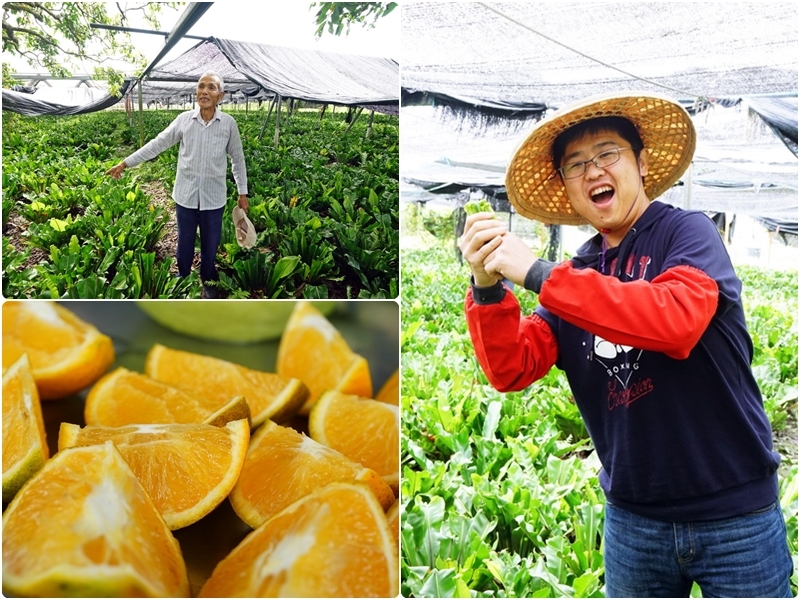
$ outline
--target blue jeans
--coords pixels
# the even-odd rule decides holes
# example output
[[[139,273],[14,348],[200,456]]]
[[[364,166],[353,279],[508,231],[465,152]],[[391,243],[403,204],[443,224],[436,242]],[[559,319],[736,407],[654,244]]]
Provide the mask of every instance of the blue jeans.
[[[221,240],[222,222],[224,207],[212,210],[189,209],[176,204],[176,211],[178,235],[177,254],[177,265],[180,276],[185,277],[190,274],[194,255],[195,242],[198,226],[200,230],[201,258],[200,273],[202,281],[211,281],[219,279],[215,265],[216,253]]]
[[[659,521],[640,516],[610,504],[606,508],[604,545],[606,596],[638,598],[651,597],[688,597],[694,581],[700,586],[704,597],[730,597],[747,598],[792,597],[789,580],[794,567],[788,548],[786,528],[779,503],[775,502],[763,509],[736,517],[714,521],[675,523]]]

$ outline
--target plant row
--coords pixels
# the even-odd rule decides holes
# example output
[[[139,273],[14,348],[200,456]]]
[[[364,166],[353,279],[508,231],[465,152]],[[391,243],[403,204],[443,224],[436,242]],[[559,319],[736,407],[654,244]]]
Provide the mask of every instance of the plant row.
[[[404,597],[601,597],[605,593],[602,548],[604,501],[597,477],[599,464],[563,374],[556,369],[525,391],[502,394],[490,387],[474,356],[464,317],[464,301],[468,279],[468,267],[459,264],[450,239],[429,239],[427,246],[403,250],[402,355],[402,492],[403,512],[401,565]],[[796,418],[797,363],[796,274],[771,273],[750,269],[742,273],[755,346],[755,367],[775,431]],[[793,555],[797,556],[797,459],[795,446],[780,473],[780,490]],[[524,313],[536,307],[536,295],[523,293],[519,295]],[[404,221],[404,232],[413,233],[413,225]]]
[[[169,195],[175,178],[178,146],[140,167],[128,171],[119,182],[104,175],[107,169],[163,130],[180,111],[144,111],[141,129],[118,110],[67,118],[28,118],[12,115],[3,125],[3,292],[5,297],[142,298],[198,296],[201,288],[196,273],[184,280],[174,278],[174,248],[158,252],[157,243],[168,232],[171,208],[155,203],[143,190],[154,182]],[[398,135],[396,118],[378,115],[367,136],[365,122],[349,128],[342,113],[295,112],[288,121],[284,115],[278,145],[261,136],[265,111],[248,113],[233,111],[241,132],[248,170],[251,218],[258,233],[256,247],[245,251],[236,243],[231,214],[237,194],[232,175],[228,175],[228,205],[225,212],[222,243],[217,258],[222,287],[230,297],[249,298],[397,297],[398,291]]]

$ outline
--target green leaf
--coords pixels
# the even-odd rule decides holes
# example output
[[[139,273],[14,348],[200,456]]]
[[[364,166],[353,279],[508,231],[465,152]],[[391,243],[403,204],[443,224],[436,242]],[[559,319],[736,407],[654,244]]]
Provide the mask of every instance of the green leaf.
[[[501,416],[502,403],[499,401],[492,401],[489,405],[487,411],[486,419],[484,423],[483,437],[488,439],[493,438],[497,429]]]
[[[51,228],[52,228],[56,231],[61,232],[65,231],[69,224],[67,221],[54,218],[52,218],[49,222]]]
[[[276,277],[279,279],[285,278],[291,275],[296,269],[300,262],[300,257],[296,256],[290,256],[286,257],[281,257],[276,264],[274,272]]]
[[[449,598],[458,597],[458,585],[453,568],[441,570],[433,570],[427,578],[420,591],[421,597],[440,598]]]

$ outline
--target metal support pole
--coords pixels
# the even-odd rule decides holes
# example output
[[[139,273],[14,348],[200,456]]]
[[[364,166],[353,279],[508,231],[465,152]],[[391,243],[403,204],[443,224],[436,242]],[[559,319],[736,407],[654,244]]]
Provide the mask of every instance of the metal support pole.
[[[371,110],[371,112],[368,126],[366,132],[365,137],[369,137],[371,132],[374,120],[375,112],[374,110]]]
[[[354,112],[350,123],[347,128],[345,132],[345,134],[349,133],[349,132],[355,123],[361,115],[363,111],[363,107],[358,107]]]
[[[560,262],[561,248],[561,225],[548,225],[547,227],[549,234],[548,244],[546,250],[546,259],[553,262]]]
[[[693,170],[693,166],[694,165],[690,164],[686,171],[684,180],[685,194],[685,204],[684,208],[688,210],[691,209],[692,201],[692,190]]]
[[[280,123],[281,106],[282,102],[282,98],[279,94],[277,97],[276,120],[274,140],[274,147],[277,148],[279,143]]]
[[[270,102],[267,115],[262,126],[262,128],[258,137],[258,140],[261,141],[265,132],[267,124],[272,112],[275,101],[275,97],[273,96]]]
[[[144,145],[143,113],[143,106],[142,87],[143,83],[140,78],[138,88],[138,94],[139,116],[139,125],[140,141],[139,145],[140,147]]]

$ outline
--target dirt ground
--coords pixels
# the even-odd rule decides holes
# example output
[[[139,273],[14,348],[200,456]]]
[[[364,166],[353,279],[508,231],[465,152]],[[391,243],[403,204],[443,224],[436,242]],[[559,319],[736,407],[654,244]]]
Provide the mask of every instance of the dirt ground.
[[[169,193],[160,181],[152,181],[140,184],[140,186],[143,192],[150,198],[153,205],[164,208],[169,218],[164,230],[164,236],[155,244],[156,260],[159,261],[163,260],[169,256],[175,256],[177,244],[177,232],[176,215],[174,207],[174,203]],[[170,273],[177,274],[177,264],[173,261],[170,268]],[[195,260],[200,259],[196,255]]]
[[[169,218],[162,237],[155,245],[156,259],[161,260],[170,256],[174,257],[177,245],[177,228],[174,204],[168,192],[160,182],[154,181],[141,184],[142,191],[150,198],[153,204],[164,208]],[[27,222],[16,210],[11,213],[7,222],[3,227],[2,234],[18,252],[23,252],[26,248],[30,248],[30,253],[22,268],[33,267],[49,257],[49,253],[45,250],[28,246],[25,242],[24,236],[27,226]],[[177,275],[177,265],[173,262],[170,271]],[[195,257],[195,262],[199,262],[199,253]]]
[[[7,223],[3,226],[3,235],[18,252],[23,252],[28,247],[24,238],[24,233],[27,228],[27,221],[15,210],[10,213]],[[30,253],[21,269],[25,269],[33,267],[49,257],[49,253],[42,249],[30,247]]]
[[[774,445],[775,451],[780,453],[782,460],[780,470],[787,470],[792,465],[797,465],[799,460],[798,453],[798,422],[796,417],[796,413],[790,415],[784,428],[779,431],[773,433]]]

